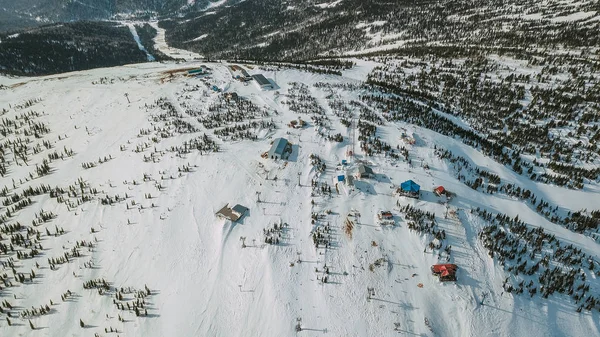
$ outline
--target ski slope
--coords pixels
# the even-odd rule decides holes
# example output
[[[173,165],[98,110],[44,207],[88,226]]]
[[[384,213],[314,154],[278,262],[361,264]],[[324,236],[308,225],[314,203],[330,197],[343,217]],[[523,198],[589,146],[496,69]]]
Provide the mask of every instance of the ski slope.
[[[148,23],[157,30],[157,34],[154,39],[155,47],[166,55],[175,59],[183,59],[188,61],[202,59],[202,55],[189,51],[175,48],[168,45],[166,41],[166,33],[165,29],[159,27],[158,22],[154,21]]]
[[[40,210],[53,212],[57,217],[36,227],[41,233],[42,255],[35,259],[14,260],[20,273],[35,269],[36,279],[0,290],[0,300],[12,303],[14,313],[54,301],[48,314],[25,318],[14,317],[10,327],[1,313],[0,336],[107,336],[105,329],[115,328],[120,336],[387,336],[398,334],[425,336],[600,336],[599,312],[575,312],[576,307],[567,296],[535,297],[507,294],[501,287],[506,273],[488,254],[477,237],[486,222],[469,211],[476,206],[514,216],[548,230],[598,258],[600,245],[589,238],[552,224],[520,200],[477,192],[457,180],[450,165],[434,156],[434,146],[447,148],[509,181],[534,189],[539,195],[568,209],[595,208],[600,200],[597,194],[532,183],[460,142],[428,130],[398,122],[377,127],[381,139],[394,146],[401,144],[400,127],[418,136],[418,142],[408,150],[413,164],[380,156],[366,157],[359,149],[353,159],[345,156],[351,133],[327,107],[327,92],[312,85],[318,82],[359,84],[374,64],[361,62],[344,76],[314,74],[291,69],[262,72],[280,87],[268,92],[233,80],[225,63],[203,63],[213,70],[207,78],[185,77],[185,69],[198,67],[201,63],[192,60],[185,63],[151,63],[33,78],[0,78],[0,108],[9,110],[1,118],[12,118],[32,109],[42,114],[36,120],[44,123],[52,130],[42,138],[51,142],[54,148],[31,155],[28,165],[14,165],[0,183],[15,192],[41,184],[67,187],[81,179],[100,193],[72,208],[47,195],[33,196],[33,204],[15,214],[8,222],[30,224]],[[210,89],[204,82],[236,94],[267,110],[277,129],[257,131],[258,140],[221,140],[187,111],[197,111],[206,116],[210,105],[218,102],[223,94]],[[457,282],[441,283],[430,273],[430,266],[441,260],[427,248],[426,236],[410,230],[396,203],[434,212],[453,249],[453,262],[460,266]],[[299,116],[288,108],[290,82],[304,83],[331,120],[331,134],[343,133],[344,143],[327,141],[306,115],[308,128],[290,129],[286,124]],[[332,184],[342,159],[348,159],[350,169],[361,159],[370,162],[377,179],[359,179],[354,188],[344,187],[328,196],[312,195],[311,180]],[[152,140],[158,127],[172,130],[173,125],[156,118],[161,111],[152,105],[160,96],[170,101],[184,120],[199,130]],[[145,288],[151,289],[146,306],[149,315],[136,316],[132,310],[118,310],[113,303],[115,287]],[[219,152],[178,154],[168,149],[206,133],[219,144]],[[289,162],[260,158],[276,137],[286,137],[294,146]],[[311,237],[317,226],[311,223],[311,212],[323,214],[319,221],[332,227],[331,248],[315,248]],[[75,155],[51,162],[51,174],[27,180],[29,174],[52,150],[72,149]],[[81,240],[94,243],[92,248],[81,249],[81,256],[50,270],[47,258],[59,257]],[[236,225],[214,215],[226,203],[245,205],[250,212]],[[393,187],[410,178],[422,186],[422,198],[418,200],[395,196]],[[458,195],[448,204],[457,216],[445,218],[446,206],[430,191],[440,184]],[[265,244],[263,229],[286,222],[280,245]],[[112,287],[109,296],[82,287],[83,282],[103,277]],[[396,226],[380,226],[375,216],[380,209],[394,212]],[[342,229],[347,216],[360,211],[350,238]],[[317,154],[327,166],[324,172],[316,172],[309,155]],[[346,101],[358,99],[359,91],[340,90],[337,94]],[[118,195],[127,199],[103,206],[100,198]],[[55,225],[66,232],[58,237],[44,235],[47,227],[53,234]],[[82,165],[105,157],[110,159],[85,170]],[[29,108],[15,109],[17,105],[32,99],[40,99]],[[325,265],[329,267],[328,283],[321,282]],[[0,261],[6,263],[12,255],[0,253]],[[73,294],[63,302],[60,297],[68,290]],[[368,299],[367,288],[373,288],[375,294]],[[261,72],[257,68],[247,69],[252,74]],[[1,273],[13,274],[6,266]]]

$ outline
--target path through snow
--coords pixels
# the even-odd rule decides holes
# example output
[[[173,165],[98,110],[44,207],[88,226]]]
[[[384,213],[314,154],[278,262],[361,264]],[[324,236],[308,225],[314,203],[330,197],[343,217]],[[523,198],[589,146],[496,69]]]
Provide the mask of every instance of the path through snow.
[[[155,61],[155,57],[148,52],[148,51],[143,45],[136,30],[134,23],[128,23],[127,26],[128,26],[133,37],[138,46],[139,49],[146,53],[147,59],[149,62]]]
[[[176,59],[195,60],[201,59],[204,57],[201,55],[190,51],[174,48],[167,45],[165,33],[166,35],[165,29],[159,27],[158,22],[149,22],[150,25],[157,30],[157,34],[155,38],[154,37],[155,48],[161,52],[168,56]]]

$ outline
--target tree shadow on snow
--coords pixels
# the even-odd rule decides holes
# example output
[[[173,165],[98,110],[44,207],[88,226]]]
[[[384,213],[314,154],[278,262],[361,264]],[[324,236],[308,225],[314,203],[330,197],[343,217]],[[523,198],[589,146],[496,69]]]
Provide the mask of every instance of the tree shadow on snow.
[[[471,277],[467,271],[463,268],[458,270],[458,274],[457,277],[460,284],[466,285],[472,287],[472,288],[481,289],[480,283],[482,283],[480,281]]]
[[[422,333],[420,334],[398,328],[394,330],[396,331],[407,334],[417,336],[423,337],[427,337],[429,335]]]
[[[404,305],[403,304],[399,302],[396,302],[388,300],[372,297],[369,299],[376,301],[384,302],[397,305],[400,306]]]
[[[321,329],[305,328],[304,327],[300,330],[305,331],[312,331],[326,333],[329,331],[325,328],[326,329]]]

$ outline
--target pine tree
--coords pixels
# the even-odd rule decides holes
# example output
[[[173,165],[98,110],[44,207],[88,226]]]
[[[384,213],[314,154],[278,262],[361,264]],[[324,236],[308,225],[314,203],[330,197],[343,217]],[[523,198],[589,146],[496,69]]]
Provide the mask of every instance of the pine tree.
[[[80,319],[80,327],[82,328],[86,327],[85,326],[84,322]]]
[[[30,321],[32,320],[29,320],[29,324],[31,329],[34,330],[35,328],[32,322]]]

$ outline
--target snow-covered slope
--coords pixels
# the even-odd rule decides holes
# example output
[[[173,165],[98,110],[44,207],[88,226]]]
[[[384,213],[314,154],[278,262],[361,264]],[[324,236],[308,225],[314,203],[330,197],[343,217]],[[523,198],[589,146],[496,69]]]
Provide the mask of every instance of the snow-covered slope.
[[[277,85],[277,90],[265,91],[232,79],[226,64],[208,63],[211,75],[187,78],[185,70],[199,67],[200,63],[152,63],[37,78],[0,78],[0,109],[6,109],[1,120],[18,120],[25,123],[1,138],[3,142],[30,139],[27,165],[7,148],[5,156],[9,169],[0,182],[12,195],[42,184],[66,189],[61,200],[45,193],[31,197],[32,204],[13,213],[7,224],[20,223],[40,232],[38,257],[19,260],[13,251],[0,256],[11,287],[1,286],[0,300],[11,302],[11,327],[1,313],[0,336],[107,336],[113,328],[122,336],[389,336],[398,333],[423,336],[599,336],[598,311],[576,313],[576,306],[566,294],[548,297],[506,294],[501,284],[508,275],[488,254],[477,235],[487,223],[470,210],[477,207],[511,216],[544,228],[598,260],[600,245],[591,239],[554,225],[520,200],[475,191],[456,179],[451,164],[436,157],[434,147],[449,149],[510,182],[523,183],[511,171],[456,140],[410,125],[390,122],[378,127],[377,134],[388,144],[407,147],[411,162],[377,155],[368,158],[358,149],[355,157],[346,157],[346,150],[359,136],[343,126],[328,104],[330,92],[314,83],[358,84],[373,64],[360,63],[345,76],[320,75],[294,70],[263,71],[248,66],[250,74],[262,72]],[[223,94],[210,89],[213,85],[227,93],[235,92],[265,114],[254,113],[252,121],[273,122],[277,128],[253,127],[256,140],[219,138],[203,121],[224,101]],[[408,229],[408,222],[400,207],[406,204],[434,214],[452,249],[451,261],[460,266],[457,283],[440,283],[431,273],[429,267],[447,256],[427,248],[429,237]],[[303,83],[330,121],[329,130],[310,121],[304,129],[288,128],[287,123],[300,116],[289,109],[296,86],[290,82]],[[599,195],[530,183],[540,196],[567,209],[597,208]],[[357,180],[354,188],[333,182],[344,158],[352,169],[361,159],[371,164],[377,178]],[[275,137],[286,137],[292,144],[292,154],[286,162],[261,157]],[[250,209],[240,223],[232,223],[214,215],[226,203],[244,205]],[[418,200],[395,196],[393,188],[409,178],[421,184],[422,197]],[[283,223],[279,245],[266,244],[264,230]],[[36,166],[56,150],[60,157],[50,162],[51,173],[37,177]],[[457,194],[446,206],[431,190],[440,184]],[[375,214],[382,209],[394,213],[395,226],[381,226]],[[359,90],[338,89],[334,94],[344,102],[358,100]],[[105,279],[109,290],[83,289],[84,281]],[[50,131],[27,137],[23,130],[41,121]],[[28,276],[34,270],[33,281],[15,282],[9,261],[14,261],[15,270]],[[330,238],[328,247],[315,248],[312,236],[317,231]],[[24,310],[49,305],[50,313],[20,317]],[[193,138],[206,145],[205,135],[219,146],[193,150]],[[327,167],[322,172],[312,165],[311,154],[317,155]],[[416,143],[410,146],[399,138],[402,131],[415,136]],[[56,261],[79,245],[78,254],[62,264]],[[31,226],[42,210],[56,216]],[[343,143],[328,141],[323,134],[343,135]],[[145,302],[138,317],[132,308],[135,299]],[[330,194],[310,185],[330,185]],[[10,245],[10,234],[2,233],[1,243]],[[16,118],[31,111],[38,112],[38,117]],[[346,220],[354,222],[351,231],[346,226]],[[32,150],[40,142],[39,154]]]

